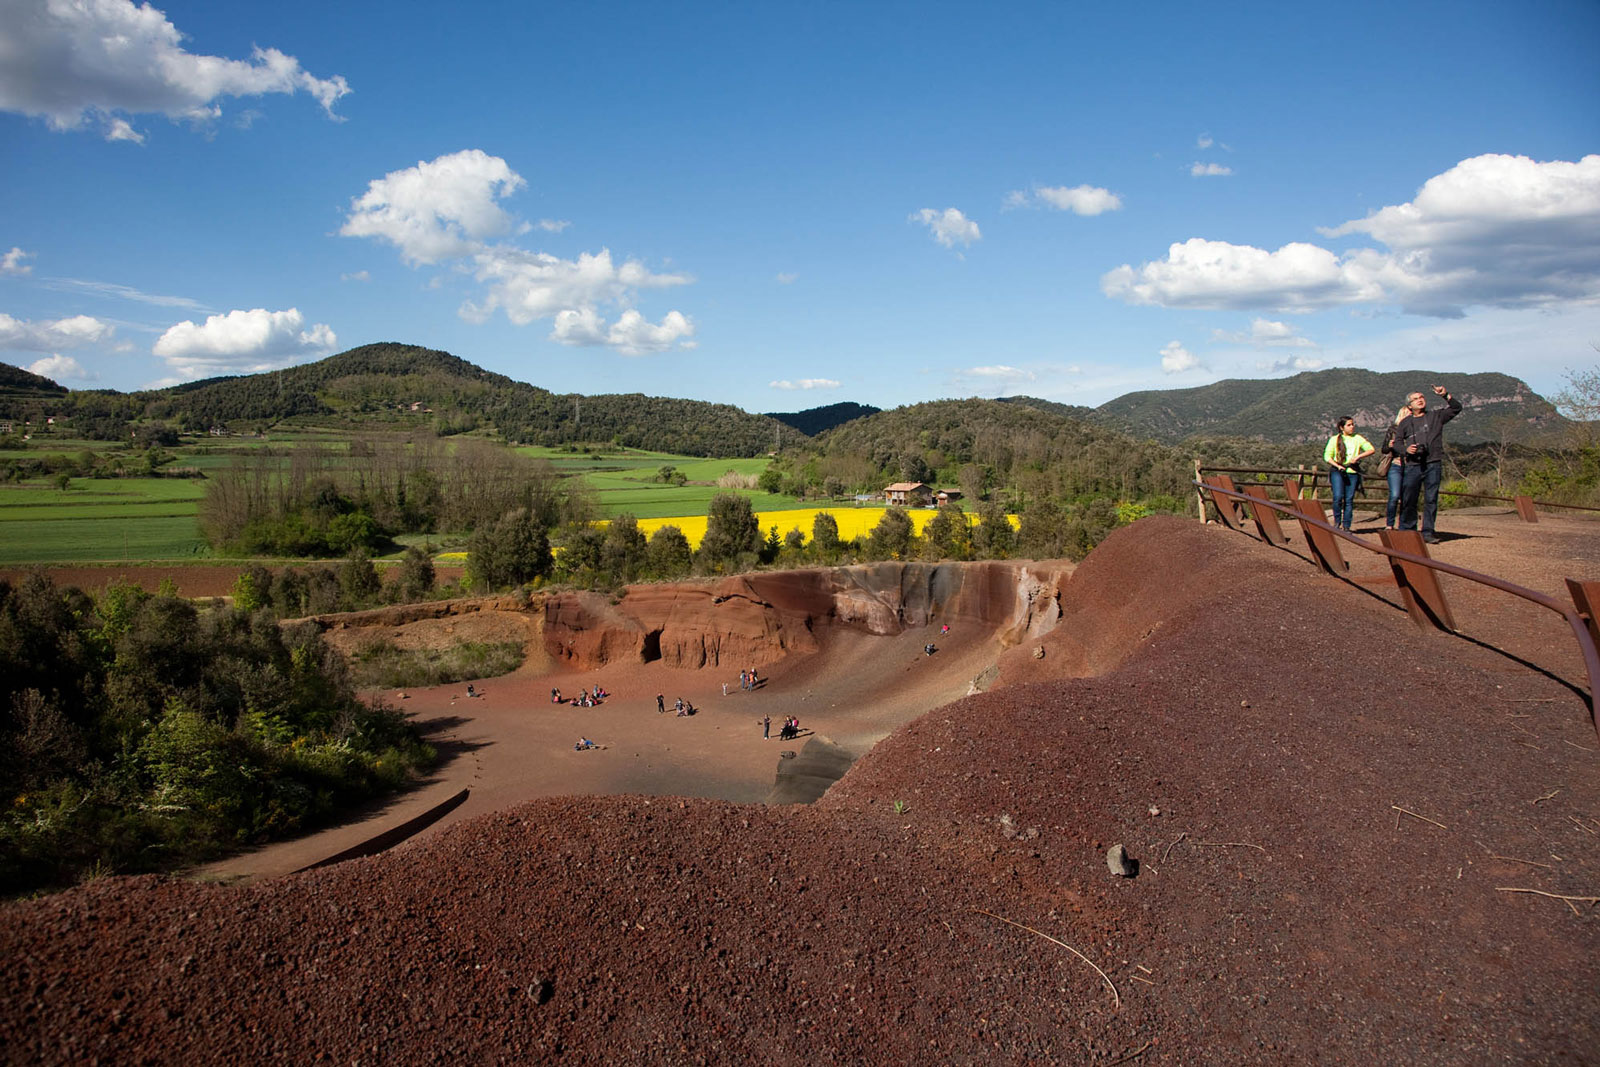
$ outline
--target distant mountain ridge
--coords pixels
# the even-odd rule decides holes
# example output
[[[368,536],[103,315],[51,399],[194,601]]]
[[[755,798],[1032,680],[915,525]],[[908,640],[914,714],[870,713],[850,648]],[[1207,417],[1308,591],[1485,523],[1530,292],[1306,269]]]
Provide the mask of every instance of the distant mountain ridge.
[[[241,423],[268,425],[290,419],[398,427],[431,425],[445,433],[490,427],[510,442],[548,445],[602,442],[687,455],[755,456],[802,438],[829,434],[884,413],[877,407],[848,401],[791,413],[752,414],[730,405],[645,395],[560,395],[477,366],[447,352],[389,341],[361,346],[316,362],[259,374],[206,379],[159,390],[121,393],[110,390],[70,391],[49,379],[0,362],[0,417],[14,418],[43,404],[72,418],[80,432],[105,439],[125,439],[128,422],[160,419],[198,429]],[[1233,437],[1284,444],[1322,441],[1340,415],[1351,415],[1369,437],[1383,429],[1411,390],[1445,384],[1467,409],[1451,426],[1448,439],[1465,445],[1499,438],[1503,429],[1514,441],[1542,437],[1568,424],[1552,405],[1518,378],[1498,373],[1463,374],[1418,370],[1381,373],[1353,368],[1334,368],[1277,379],[1229,379],[1196,388],[1129,392],[1093,409],[1020,395],[1000,399],[1001,410],[1032,411],[1082,421],[1172,446],[1195,437]]]
[[[1555,408],[1520,379],[1500,373],[1463,374],[1425,370],[1411,370],[1382,373],[1352,367],[1306,372],[1282,379],[1229,379],[1196,388],[1128,393],[1096,408],[1089,418],[1134,434],[1173,444],[1193,436],[1233,436],[1283,443],[1320,441],[1331,434],[1336,418],[1353,416],[1359,429],[1369,437],[1386,427],[1411,391],[1426,391],[1430,403],[1443,403],[1431,393],[1431,386],[1442,383],[1465,407],[1464,415],[1451,423],[1447,439],[1465,444],[1499,438],[1499,418],[1509,417],[1512,438],[1519,439],[1541,436],[1566,424]]]

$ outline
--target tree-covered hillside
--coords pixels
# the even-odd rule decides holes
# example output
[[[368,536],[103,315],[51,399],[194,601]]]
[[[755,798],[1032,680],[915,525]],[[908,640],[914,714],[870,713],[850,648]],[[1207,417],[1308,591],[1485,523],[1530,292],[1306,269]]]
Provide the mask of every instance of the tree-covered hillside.
[[[127,439],[130,423],[153,420],[190,430],[266,428],[290,419],[357,429],[432,429],[441,433],[491,430],[508,442],[551,446],[594,441],[686,455],[730,457],[759,455],[774,448],[783,432],[774,420],[727,405],[635,394],[594,396],[560,395],[486,370],[446,352],[394,343],[365,345],[313,363],[255,375],[206,379],[166,389],[123,394],[109,391],[72,392],[59,397],[51,412],[72,418],[76,432],[106,440]]]
[[[1339,416],[1352,415],[1363,432],[1386,426],[1412,390],[1429,390],[1433,384],[1443,384],[1468,408],[1464,416],[1452,422],[1449,437],[1460,444],[1499,438],[1501,417],[1510,417],[1514,437],[1533,438],[1559,429],[1565,422],[1550,404],[1519,379],[1499,373],[1465,374],[1420,370],[1381,373],[1353,368],[1337,368],[1270,380],[1230,379],[1191,389],[1148,391],[1125,394],[1095,409],[1094,420],[1172,444],[1192,436],[1256,438],[1272,442],[1313,442],[1327,438]]]
[[[831,483],[869,492],[893,481],[921,481],[961,490],[971,501],[998,490],[1024,507],[1029,497],[1046,497],[1065,502],[1097,498],[1130,499],[1182,493],[1193,470],[1187,457],[1173,448],[1135,439],[1116,430],[1020,404],[978,399],[937,401],[898,408],[849,422],[819,436],[813,444],[788,460],[789,481],[826,489]]]
[[[877,413],[883,409],[854,402],[841,402],[835,404],[789,413],[768,413],[768,417],[783,423],[809,436],[814,436],[847,422]]]

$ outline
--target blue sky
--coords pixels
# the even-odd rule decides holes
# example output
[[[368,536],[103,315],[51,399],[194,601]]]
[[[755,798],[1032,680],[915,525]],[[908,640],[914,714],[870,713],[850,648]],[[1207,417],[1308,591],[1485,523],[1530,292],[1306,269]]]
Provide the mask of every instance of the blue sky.
[[[1549,393],[1569,368],[1593,366],[1600,332],[1600,6],[1591,0],[1478,3],[1199,4],[709,3],[694,4],[130,3],[125,0],[7,0],[0,4],[0,358],[78,388],[130,389],[302,363],[375,340],[426,344],[555,392],[639,392],[728,402],[753,411],[794,410],[847,400],[890,406],[943,397],[1025,394],[1092,406],[1125,392],[1338,366],[1516,374]]]

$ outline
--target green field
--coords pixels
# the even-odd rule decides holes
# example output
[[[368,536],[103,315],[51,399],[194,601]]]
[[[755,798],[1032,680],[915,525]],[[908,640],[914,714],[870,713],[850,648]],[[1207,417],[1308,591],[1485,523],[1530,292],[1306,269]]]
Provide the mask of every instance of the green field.
[[[706,513],[711,499],[719,493],[733,491],[749,497],[756,511],[785,510],[807,506],[792,497],[764,493],[758,490],[727,489],[716,486],[716,481],[729,471],[755,479],[769,466],[767,458],[707,459],[623,449],[595,454],[575,453],[554,449],[528,447],[517,449],[521,454],[546,460],[564,477],[579,478],[594,491],[601,514],[607,518],[628,512],[641,519]],[[681,486],[659,482],[657,477],[662,466],[672,466],[686,477],[687,483]]]
[[[210,550],[199,533],[197,514],[207,486],[206,478],[74,478],[65,491],[40,478],[0,487],[0,565],[110,561],[191,560],[210,557]],[[749,497],[755,510],[764,513],[814,506],[789,497],[750,489],[718,487],[717,480],[730,472],[754,480],[769,465],[767,458],[707,459],[625,449],[602,449],[586,452],[528,447],[517,449],[521,454],[546,460],[564,478],[578,479],[592,491],[601,516],[608,518],[628,512],[642,519],[705,514],[715,494],[732,491]],[[352,436],[331,431],[305,429],[273,433],[267,438],[202,439],[167,450],[176,456],[168,467],[195,468],[209,475],[231,468],[240,458],[286,466],[288,457],[260,455],[264,449],[318,446],[337,450],[348,447]],[[95,452],[102,456],[128,454],[120,444],[62,439],[31,443],[28,449],[0,453],[0,460]],[[686,485],[665,484],[657,479],[664,465],[683,473]],[[437,534],[399,537],[401,543],[451,541]]]

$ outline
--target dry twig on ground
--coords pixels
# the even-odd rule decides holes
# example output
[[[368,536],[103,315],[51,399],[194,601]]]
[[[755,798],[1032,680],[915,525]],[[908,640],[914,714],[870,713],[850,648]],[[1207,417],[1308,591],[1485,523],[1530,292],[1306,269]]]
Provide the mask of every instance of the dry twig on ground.
[[[1398,812],[1431,824],[1443,829],[1449,829],[1443,824],[1397,805],[1391,805],[1392,809]]]
[[[1080,951],[1054,937],[1036,929],[984,909],[974,907],[969,910],[992,917],[1041,937],[1068,950],[1093,969],[1103,980],[1113,994],[1114,1006],[1120,1007],[1120,996],[1114,984],[1104,971]]]

